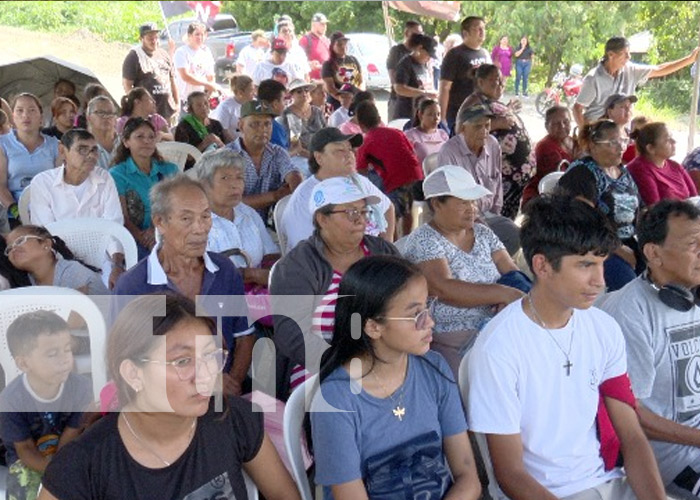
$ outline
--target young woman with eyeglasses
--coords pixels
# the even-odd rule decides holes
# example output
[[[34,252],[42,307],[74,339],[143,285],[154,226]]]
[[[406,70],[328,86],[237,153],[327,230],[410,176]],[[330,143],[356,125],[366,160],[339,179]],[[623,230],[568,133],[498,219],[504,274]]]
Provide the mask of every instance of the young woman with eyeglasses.
[[[431,317],[427,282],[417,267],[400,258],[392,256],[373,256],[359,261],[348,269],[340,284],[331,347],[324,353],[320,374],[320,390],[315,393],[310,415],[317,483],[324,485],[324,498],[344,499],[439,498],[477,499],[481,490],[467,433],[467,428],[457,386],[444,359],[437,353],[429,351],[434,323]]]
[[[608,291],[617,290],[636,277],[644,268],[643,259],[635,240],[635,222],[642,203],[637,186],[626,167],[622,163],[622,156],[628,144],[628,139],[622,133],[618,125],[613,120],[603,119],[592,123],[586,123],[579,133],[579,147],[586,152],[585,156],[571,163],[566,173],[559,181],[558,186],[569,195],[582,198],[603,212],[617,230],[617,235],[623,244],[605,261],[605,278]]]
[[[370,255],[398,255],[396,248],[381,238],[365,234],[369,212],[368,205],[381,202],[378,197],[364,192],[351,177],[332,177],[322,181],[314,187],[309,200],[309,206],[313,214],[314,234],[309,238],[300,242],[277,263],[272,273],[270,295],[297,296],[315,296],[313,302],[305,301],[298,309],[298,314],[295,318],[279,315],[274,316],[275,326],[275,343],[280,352],[291,361],[292,373],[289,380],[293,388],[305,379],[304,367],[311,373],[317,372],[321,356],[333,334],[333,315],[338,293],[338,286],[343,275],[352,264]],[[279,389],[285,392],[286,386]]]
[[[262,413],[253,411],[252,404],[236,397],[226,398],[218,395],[221,370],[226,360],[226,352],[217,344],[211,319],[197,316],[194,303],[179,295],[147,295],[130,302],[117,318],[108,338],[106,359],[110,378],[116,385],[118,396],[117,410],[107,414],[76,440],[60,450],[44,474],[41,500],[79,498],[179,499],[188,498],[248,498],[242,472],[246,471],[266,499],[300,499],[297,490],[264,429]]]
[[[102,281],[99,270],[84,263],[75,257],[62,239],[49,233],[44,227],[31,225],[22,225],[11,231],[6,238],[7,244],[3,254],[16,269],[26,272],[31,285],[55,286],[71,288],[89,295],[108,295],[109,292]]]

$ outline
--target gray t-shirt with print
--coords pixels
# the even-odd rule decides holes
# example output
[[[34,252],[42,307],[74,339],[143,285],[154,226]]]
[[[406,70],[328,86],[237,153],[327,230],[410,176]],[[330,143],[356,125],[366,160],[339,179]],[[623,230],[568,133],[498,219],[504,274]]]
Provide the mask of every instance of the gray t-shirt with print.
[[[689,312],[679,312],[662,303],[657,292],[644,276],[640,276],[621,289],[606,296],[600,306],[619,323],[627,343],[628,371],[635,397],[652,412],[665,418],[700,430],[700,307],[694,306]],[[700,469],[700,448],[658,441],[651,441],[663,480],[667,485],[688,465]]]

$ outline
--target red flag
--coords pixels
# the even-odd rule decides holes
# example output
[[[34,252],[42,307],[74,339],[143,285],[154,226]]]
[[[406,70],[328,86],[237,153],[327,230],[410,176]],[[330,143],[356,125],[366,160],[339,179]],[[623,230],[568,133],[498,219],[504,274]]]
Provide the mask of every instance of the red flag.
[[[460,17],[460,2],[456,1],[387,1],[389,6],[397,10],[413,13],[417,15],[431,17],[451,21],[458,21]]]
[[[220,1],[187,1],[187,5],[195,12],[197,18],[204,22],[211,20],[213,20],[220,10],[222,2]]]

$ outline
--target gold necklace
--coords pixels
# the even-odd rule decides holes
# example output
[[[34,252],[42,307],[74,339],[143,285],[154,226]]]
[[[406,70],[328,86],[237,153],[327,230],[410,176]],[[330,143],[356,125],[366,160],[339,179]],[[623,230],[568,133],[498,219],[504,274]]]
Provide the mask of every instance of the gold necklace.
[[[164,464],[169,467],[171,463],[163,458],[150,446],[137,434],[131,425],[125,413],[121,413],[122,416],[129,430],[136,440],[148,451],[157,458]],[[189,440],[192,437],[197,418],[194,418],[189,432]]]
[[[571,369],[573,365],[570,360],[570,355],[572,348],[573,339],[575,330],[573,328],[573,323],[571,333],[569,346],[568,351],[564,350],[539,315],[535,307],[532,297],[530,293],[528,293],[528,298],[531,310],[543,329],[545,330],[561,352],[563,353],[566,359],[566,364],[562,365],[566,370],[566,375],[570,377]]]
[[[376,371],[371,371],[375,379],[384,392],[387,393],[393,404],[397,405],[392,408],[392,412],[395,417],[397,417],[401,422],[406,413],[406,409],[403,405],[403,401],[405,386],[405,376],[401,386],[400,393],[398,399],[398,403],[394,398],[394,394],[389,392],[376,374]]]

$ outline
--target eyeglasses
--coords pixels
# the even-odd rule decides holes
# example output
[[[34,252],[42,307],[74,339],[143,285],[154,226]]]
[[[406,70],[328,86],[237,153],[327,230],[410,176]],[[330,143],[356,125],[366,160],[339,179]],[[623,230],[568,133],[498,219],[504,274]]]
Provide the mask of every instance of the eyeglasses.
[[[91,154],[95,156],[99,156],[99,148],[96,146],[92,147],[92,148],[88,146],[79,146],[77,149],[78,154],[81,156],[86,157]]]
[[[101,118],[112,118],[116,117],[116,113],[107,112],[102,111],[98,111],[91,113]]]
[[[228,355],[228,351],[220,348],[205,354],[200,357],[184,357],[169,361],[164,361],[154,360],[146,358],[140,359],[141,362],[159,364],[173,367],[180,381],[190,381],[195,375],[197,370],[201,365],[205,366],[209,375],[213,376],[221,372],[226,362]]]
[[[429,318],[432,318],[434,305],[436,301],[436,297],[429,297],[427,301],[427,307],[421,311],[414,317],[391,317],[381,316],[376,319],[391,320],[413,321],[415,326],[416,330],[425,330],[428,326],[428,322]]]
[[[621,138],[616,140],[594,141],[595,144],[603,144],[617,147],[621,149],[626,149],[629,143],[629,140],[625,138]]]
[[[43,240],[44,238],[34,235],[24,235],[15,240],[11,245],[8,245],[4,251],[4,255],[7,256],[15,249],[23,245],[28,241],[32,239]]]
[[[340,210],[336,210],[329,212],[332,214],[345,214],[348,220],[353,223],[356,223],[362,219],[366,221],[371,211],[367,208],[359,210],[355,208],[349,208],[351,209]]]

